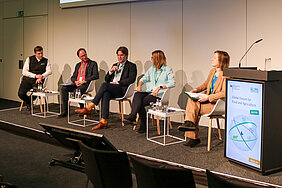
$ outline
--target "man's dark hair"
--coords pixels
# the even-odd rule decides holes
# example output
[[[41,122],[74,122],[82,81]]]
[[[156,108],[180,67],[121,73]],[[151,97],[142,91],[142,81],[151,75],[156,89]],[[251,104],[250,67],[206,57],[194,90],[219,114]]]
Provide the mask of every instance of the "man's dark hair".
[[[117,55],[118,53],[118,51],[120,51],[127,56],[128,56],[128,49],[124,46],[122,46],[118,48],[116,52]]]
[[[79,52],[83,50],[86,54],[87,53],[85,49],[83,48],[79,48],[77,51],[77,55],[79,58]]]
[[[36,46],[34,49],[34,53],[36,53],[38,51],[43,51],[43,48],[40,46]]]

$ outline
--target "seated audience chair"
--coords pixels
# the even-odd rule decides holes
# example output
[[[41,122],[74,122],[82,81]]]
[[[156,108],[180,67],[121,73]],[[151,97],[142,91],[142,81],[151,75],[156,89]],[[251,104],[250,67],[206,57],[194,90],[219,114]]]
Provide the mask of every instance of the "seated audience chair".
[[[217,123],[217,127],[219,136],[219,139],[222,140],[222,138],[220,130],[219,119],[225,119],[224,114],[225,116],[225,99],[219,99],[216,103],[212,111],[208,114],[202,115],[209,118],[208,138],[208,143],[207,150],[210,151],[211,143],[212,121],[214,119],[216,119]]]
[[[230,181],[226,180],[211,172],[207,169],[206,171],[208,182],[208,187],[211,188],[248,188],[245,186],[243,186],[235,184]]]
[[[137,181],[137,187],[140,188],[195,188],[195,184],[193,175],[191,170],[190,169],[178,168],[170,168],[166,166],[155,166],[147,164],[143,162],[141,162],[141,160],[134,157],[130,157],[131,160],[133,164],[133,169],[134,169]]]
[[[80,141],[79,143],[85,165],[85,170],[88,177],[87,184],[89,179],[93,183],[94,187],[103,188],[129,188],[133,186],[131,173],[129,163],[128,157],[126,153],[127,152],[109,151],[97,150],[86,145]]]
[[[134,83],[133,83],[129,85],[126,92],[125,93],[123,97],[119,98],[111,99],[119,102],[119,109],[120,117],[122,122],[122,126],[124,126],[123,119],[124,121],[124,107],[123,103],[124,101],[128,101],[130,105],[130,107],[132,106],[131,101],[129,98],[132,97],[132,96],[134,92]]]
[[[43,88],[47,87],[46,86],[48,77],[47,76],[44,80],[42,87]],[[38,97],[40,105],[40,109],[42,113],[43,111],[42,102],[40,97]],[[22,109],[24,102],[25,101],[21,100],[21,103],[19,111],[22,111]],[[20,80],[20,84],[22,82],[23,76],[21,76]],[[30,92],[29,90],[30,96],[32,94],[31,90]]]

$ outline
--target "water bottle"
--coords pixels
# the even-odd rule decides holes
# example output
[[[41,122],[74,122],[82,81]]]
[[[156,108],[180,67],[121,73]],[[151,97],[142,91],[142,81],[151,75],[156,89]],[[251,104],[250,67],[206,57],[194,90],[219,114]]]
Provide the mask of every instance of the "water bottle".
[[[38,91],[41,91],[42,89],[42,84],[39,83],[38,86]]]
[[[77,98],[81,98],[81,92],[82,91],[78,90],[78,92],[77,96],[78,94]]]
[[[162,106],[162,104],[160,100],[159,101],[158,103],[159,107],[159,111],[163,111]]]
[[[154,110],[154,103],[152,102],[150,102],[150,109],[153,110]]]
[[[156,111],[159,111],[160,110],[159,106],[160,107],[159,105],[160,101],[158,98],[155,104],[156,108]]]

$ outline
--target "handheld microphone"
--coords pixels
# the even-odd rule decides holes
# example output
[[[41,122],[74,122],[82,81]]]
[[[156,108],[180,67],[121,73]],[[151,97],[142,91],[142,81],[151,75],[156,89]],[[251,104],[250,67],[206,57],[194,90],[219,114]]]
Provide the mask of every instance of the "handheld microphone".
[[[242,57],[239,62],[239,68],[241,68],[241,62],[242,60],[253,46],[253,45],[262,41],[264,39],[260,39],[256,41],[248,48],[248,49]]]

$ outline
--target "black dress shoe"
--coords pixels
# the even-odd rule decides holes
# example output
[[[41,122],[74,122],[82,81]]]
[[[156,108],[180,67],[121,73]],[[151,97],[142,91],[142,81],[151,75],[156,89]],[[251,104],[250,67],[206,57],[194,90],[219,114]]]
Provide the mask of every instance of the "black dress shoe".
[[[196,129],[196,127],[194,123],[190,121],[185,121],[184,124],[183,124],[179,126],[178,125],[178,130],[181,131],[195,131]]]
[[[31,104],[26,104],[28,112],[29,111],[31,111]]]
[[[58,115],[57,114],[56,118],[63,118],[67,116],[67,113],[62,113]]]
[[[136,134],[144,134],[146,131],[146,129],[139,128],[136,132]]]
[[[188,146],[192,148],[199,144],[200,143],[200,139],[190,139],[190,140],[182,145],[187,146]]]
[[[126,118],[124,118],[123,123],[126,125],[136,125],[136,118],[134,118],[134,117],[130,115]]]

